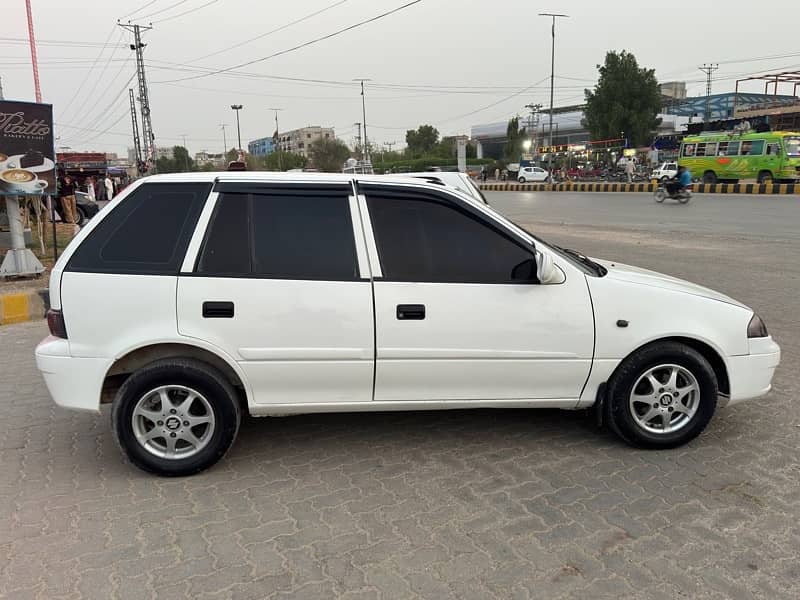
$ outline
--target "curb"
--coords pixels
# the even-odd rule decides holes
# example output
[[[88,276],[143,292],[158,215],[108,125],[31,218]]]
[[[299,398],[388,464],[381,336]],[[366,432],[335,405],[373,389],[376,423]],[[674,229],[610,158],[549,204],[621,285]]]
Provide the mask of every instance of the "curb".
[[[0,294],[0,326],[11,324],[43,319],[50,307],[49,294],[49,290],[44,289],[15,293]]]
[[[479,184],[480,189],[486,191],[537,191],[560,192],[609,192],[654,193],[658,186],[654,183],[579,183],[569,182],[554,184],[531,184],[509,183]],[[693,187],[694,193],[726,194],[744,194],[779,195],[800,194],[800,184],[759,184],[755,183],[741,184],[710,184],[696,183]]]

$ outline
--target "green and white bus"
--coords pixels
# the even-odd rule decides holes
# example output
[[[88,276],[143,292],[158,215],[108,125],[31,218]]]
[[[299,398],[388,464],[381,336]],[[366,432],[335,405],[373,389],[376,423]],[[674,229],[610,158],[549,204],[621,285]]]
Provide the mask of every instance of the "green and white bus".
[[[714,183],[721,181],[734,183],[741,179],[757,179],[758,183],[783,182],[796,182],[800,177],[800,133],[784,132],[740,133],[728,133],[691,136],[685,137],[680,147],[679,165],[689,168],[693,176],[700,179],[705,183]]]

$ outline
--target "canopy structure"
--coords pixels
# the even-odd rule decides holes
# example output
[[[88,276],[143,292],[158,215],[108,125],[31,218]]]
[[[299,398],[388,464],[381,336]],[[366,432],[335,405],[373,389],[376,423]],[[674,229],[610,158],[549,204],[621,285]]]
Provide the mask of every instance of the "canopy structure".
[[[783,72],[766,74],[744,78],[736,81],[734,105],[734,117],[760,116],[800,111],[800,98],[796,97],[800,84],[800,71],[785,71]],[[756,104],[744,101],[739,91],[740,84],[754,81],[764,81],[764,102]],[[792,85],[792,96],[778,95],[779,87]],[[772,94],[770,98],[770,86]]]

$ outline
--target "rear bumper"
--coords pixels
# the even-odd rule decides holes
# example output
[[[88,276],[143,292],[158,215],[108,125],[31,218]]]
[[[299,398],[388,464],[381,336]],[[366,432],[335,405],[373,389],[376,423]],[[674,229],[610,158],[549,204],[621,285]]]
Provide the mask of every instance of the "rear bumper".
[[[781,355],[779,345],[770,337],[750,340],[750,355],[728,357],[728,366],[730,385],[730,398],[727,405],[731,405],[746,400],[763,396],[771,390],[771,384],[774,373],[780,362]]]
[[[106,359],[70,357],[68,341],[50,336],[42,341],[37,347],[35,354],[37,367],[42,374],[51,397],[57,405],[74,410],[99,411],[102,385],[109,365]]]

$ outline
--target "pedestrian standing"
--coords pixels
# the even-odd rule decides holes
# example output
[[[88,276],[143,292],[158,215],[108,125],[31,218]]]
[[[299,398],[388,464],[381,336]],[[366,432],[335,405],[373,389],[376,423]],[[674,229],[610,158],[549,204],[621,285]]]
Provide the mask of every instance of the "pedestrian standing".
[[[96,202],[102,202],[106,200],[106,193],[105,184],[103,180],[98,178],[96,181],[95,190]]]
[[[480,175],[481,180],[484,184],[485,183],[487,179],[487,171],[485,166],[481,166]]]
[[[68,175],[66,175],[61,186],[61,199],[63,216],[66,223],[74,225],[74,234],[79,230],[76,219],[77,211],[77,206],[75,194],[76,186],[76,182]]]
[[[499,181],[500,179],[500,171],[499,167],[497,167],[494,174],[495,176],[495,181]]]
[[[91,202],[95,202],[96,198],[95,185],[94,178],[90,176],[86,180],[86,188],[87,194]]]
[[[112,200],[114,196],[114,187],[113,182],[109,174],[107,173],[105,178],[104,183],[106,190],[106,196],[108,201]]]
[[[627,178],[628,183],[631,183],[633,180],[633,176],[635,169],[635,165],[632,158],[628,158],[625,165],[625,171]]]

